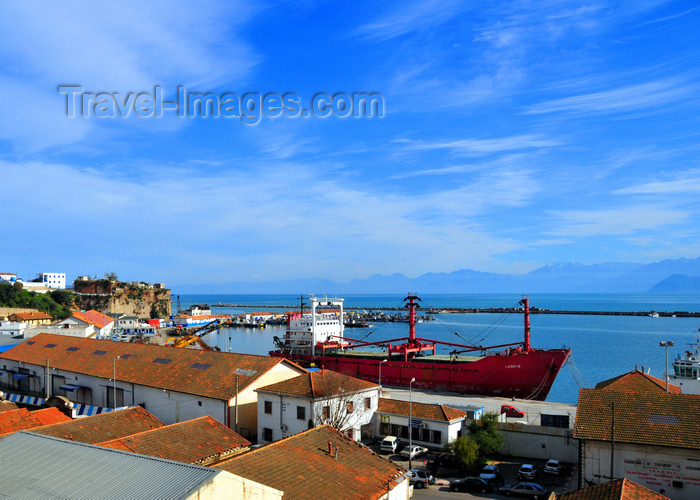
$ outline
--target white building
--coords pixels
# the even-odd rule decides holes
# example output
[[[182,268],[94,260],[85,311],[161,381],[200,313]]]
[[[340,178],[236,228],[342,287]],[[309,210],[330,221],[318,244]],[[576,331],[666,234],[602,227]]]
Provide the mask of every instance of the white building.
[[[0,354],[0,387],[6,392],[34,395],[46,394],[47,376],[47,364],[49,368],[48,384],[51,395],[64,396],[76,403],[106,407],[142,405],[162,422],[169,424],[209,415],[249,440],[254,442],[257,428],[257,388],[285,380],[306,372],[303,368],[288,360],[281,358],[179,348],[105,340],[97,340],[42,333]]]
[[[372,429],[372,418],[378,404],[378,385],[328,370],[317,370],[275,384],[258,388],[258,442],[269,443],[320,425],[329,424],[346,434],[349,438],[360,441],[362,434],[371,435]]]
[[[700,495],[700,396],[668,393],[661,391],[636,392],[601,389],[580,389],[574,436],[580,442],[579,487],[605,483],[613,479],[627,478],[674,500],[696,500]]]
[[[43,285],[50,289],[64,289],[67,287],[65,285],[66,277],[65,273],[38,273],[37,276],[41,281]]]
[[[435,449],[443,449],[445,445],[462,435],[462,430],[468,414],[461,410],[443,405],[421,403],[390,399],[380,398],[375,420],[377,427],[376,436],[394,435],[400,438],[407,443],[409,439],[409,416],[412,415],[411,438],[412,443]]]
[[[17,277],[16,273],[12,273],[0,272],[0,284],[12,284],[16,282],[17,281]]]

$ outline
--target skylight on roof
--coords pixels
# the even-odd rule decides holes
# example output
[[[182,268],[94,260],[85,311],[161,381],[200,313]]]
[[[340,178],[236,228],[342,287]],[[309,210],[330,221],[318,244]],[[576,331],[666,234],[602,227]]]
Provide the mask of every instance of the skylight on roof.
[[[649,414],[649,421],[655,424],[678,425],[678,417],[675,415],[653,414]]]
[[[256,370],[238,368],[232,373],[239,375],[249,376],[253,376],[258,371]]]
[[[74,352],[80,350],[80,347],[71,346],[66,349],[68,351],[72,351]]]
[[[91,354],[98,355],[102,355],[106,354],[106,351],[102,350],[96,350]]]
[[[164,364],[168,364],[172,361],[171,359],[163,358],[156,358],[151,362],[155,363]]]
[[[52,348],[56,347],[56,344],[47,344],[43,347],[48,348]]]
[[[135,355],[130,354],[126,353],[128,354],[123,354],[119,356],[122,359],[126,359],[131,357]]]
[[[190,368],[197,369],[205,370],[209,368],[210,368],[211,364],[195,363],[191,365]]]
[[[31,345],[35,344],[35,341],[30,341],[32,340],[25,342],[29,345]]]

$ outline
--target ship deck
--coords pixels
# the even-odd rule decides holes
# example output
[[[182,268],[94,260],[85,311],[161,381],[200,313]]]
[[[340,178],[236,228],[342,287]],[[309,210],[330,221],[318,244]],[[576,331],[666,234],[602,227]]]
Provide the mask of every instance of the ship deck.
[[[477,361],[484,358],[481,356],[466,356],[464,355],[452,356],[448,354],[437,354],[435,355],[425,355],[411,359],[412,362],[437,363],[468,363]],[[379,360],[388,358],[387,352],[379,351],[368,351],[348,350],[343,352],[329,352],[325,354],[328,356],[353,358],[374,359]],[[393,361],[403,361],[403,356],[399,354],[393,354],[390,359]]]

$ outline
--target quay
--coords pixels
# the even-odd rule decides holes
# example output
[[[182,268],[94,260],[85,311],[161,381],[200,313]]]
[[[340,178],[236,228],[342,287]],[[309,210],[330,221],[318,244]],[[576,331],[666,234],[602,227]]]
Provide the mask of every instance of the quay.
[[[681,318],[700,317],[700,312],[680,311],[603,311],[581,310],[562,310],[544,309],[530,306],[530,314],[577,315],[629,316],[668,317],[677,317]],[[522,308],[509,307],[481,308],[459,308],[451,307],[447,308],[433,307],[423,309],[430,314],[522,314]],[[229,308],[256,308],[293,310],[298,309],[298,305],[282,305],[238,304],[213,304],[212,307]],[[377,307],[355,306],[345,306],[344,310],[395,311],[404,311],[405,307]]]

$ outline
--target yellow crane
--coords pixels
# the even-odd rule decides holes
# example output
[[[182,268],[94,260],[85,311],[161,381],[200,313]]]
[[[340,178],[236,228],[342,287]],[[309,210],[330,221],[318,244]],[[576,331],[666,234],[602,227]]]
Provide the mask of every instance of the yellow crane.
[[[173,339],[169,345],[178,348],[185,348],[193,343],[197,342],[203,350],[221,350],[217,347],[210,347],[203,339],[204,336],[223,327],[231,325],[233,322],[233,318],[229,318],[222,321],[221,319],[216,319],[192,331],[186,335]]]

